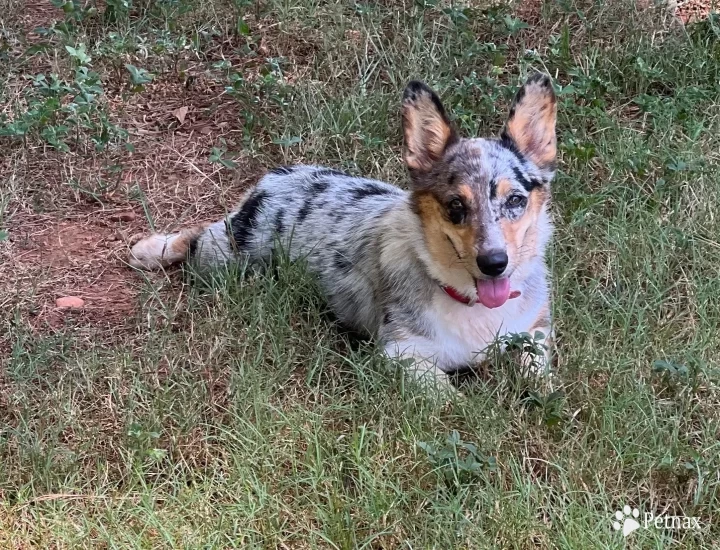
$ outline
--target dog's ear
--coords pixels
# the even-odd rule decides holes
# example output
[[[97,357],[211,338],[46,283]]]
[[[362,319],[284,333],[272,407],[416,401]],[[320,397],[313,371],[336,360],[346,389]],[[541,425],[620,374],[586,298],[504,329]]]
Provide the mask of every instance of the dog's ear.
[[[517,93],[510,110],[508,119],[501,134],[501,139],[506,142],[542,169],[554,170],[556,162],[557,147],[556,126],[557,102],[550,77],[541,73],[534,73]]]
[[[439,98],[428,86],[421,82],[413,81],[408,84],[404,92],[402,105],[403,127],[405,141],[404,154],[404,160],[409,169],[413,171],[426,172],[430,171],[434,163],[441,159],[448,146],[457,141],[457,134],[445,111]]]

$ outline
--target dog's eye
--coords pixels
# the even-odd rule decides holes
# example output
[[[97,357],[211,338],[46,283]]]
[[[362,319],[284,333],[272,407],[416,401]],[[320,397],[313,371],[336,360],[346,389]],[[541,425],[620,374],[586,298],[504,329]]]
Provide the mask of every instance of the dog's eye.
[[[466,210],[463,202],[459,199],[456,198],[451,200],[448,204],[448,212],[451,222],[455,224],[461,224],[465,216]]]
[[[527,203],[527,197],[522,195],[514,194],[516,195],[511,195],[508,199],[506,203],[508,207],[513,208],[524,207]]]

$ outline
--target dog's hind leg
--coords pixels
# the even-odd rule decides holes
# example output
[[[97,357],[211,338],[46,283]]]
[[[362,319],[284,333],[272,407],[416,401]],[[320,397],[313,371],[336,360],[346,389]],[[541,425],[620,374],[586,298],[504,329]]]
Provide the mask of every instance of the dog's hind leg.
[[[133,267],[140,269],[151,270],[163,268],[192,259],[201,267],[210,267],[222,265],[236,256],[234,244],[228,233],[225,219],[214,223],[201,225],[185,229],[177,233],[167,234],[153,234],[141,240],[132,246],[128,263]]]
[[[173,264],[180,263],[187,260],[192,250],[200,237],[207,230],[207,224],[185,229],[177,233],[167,234],[154,234],[142,239],[132,246],[128,263],[133,267],[140,269],[151,270],[167,267]]]

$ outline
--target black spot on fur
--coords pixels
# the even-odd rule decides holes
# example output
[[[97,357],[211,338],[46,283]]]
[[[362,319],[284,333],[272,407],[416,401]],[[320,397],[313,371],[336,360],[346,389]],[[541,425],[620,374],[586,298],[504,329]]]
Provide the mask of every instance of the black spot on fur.
[[[489,185],[489,195],[491,200],[495,200],[497,193],[497,183],[495,179],[494,178],[490,180]]]
[[[277,235],[282,236],[284,233],[285,228],[283,219],[284,215],[284,209],[279,209],[276,215],[274,224],[274,228]]]
[[[305,201],[298,214],[298,223],[302,223],[307,217],[313,209],[312,198],[305,199]]]
[[[513,153],[521,163],[521,164],[525,165],[527,161],[526,159],[519,150],[515,142],[509,135],[506,130],[503,130],[501,134],[499,142],[501,146]]]
[[[359,188],[354,189],[350,192],[354,200],[358,201],[370,196],[393,195],[397,193],[394,190],[383,187],[372,183],[368,183]]]
[[[317,181],[312,181],[306,189],[307,197],[303,205],[298,213],[298,223],[302,223],[313,210],[321,206],[313,204],[316,198],[327,190],[329,186],[328,182],[324,180],[315,180]]]
[[[187,255],[189,259],[195,256],[197,249],[199,237],[192,239],[189,243],[188,251]]]
[[[337,170],[331,169],[322,169],[314,172],[313,177],[320,178],[328,176],[347,177],[352,177],[351,175],[345,172]]]
[[[312,194],[315,195],[321,194],[327,190],[330,184],[325,180],[321,180],[313,182],[311,189]]]
[[[393,317],[392,313],[388,310],[387,309],[384,313],[383,318],[383,324],[387,325],[392,323],[393,321]]]
[[[451,173],[448,179],[448,185],[450,186],[454,186],[457,182],[457,176],[455,173]]]
[[[350,270],[352,266],[352,264],[341,251],[336,250],[334,254],[333,260],[333,264],[336,269],[342,272],[346,272]]]
[[[535,189],[542,186],[542,182],[535,178],[526,178],[522,172],[518,167],[513,167],[513,171],[516,179],[523,187],[526,191],[530,192]]]
[[[293,172],[295,168],[288,166],[278,166],[269,171],[271,172],[270,173],[278,175],[287,175]]]
[[[258,191],[251,194],[242,206],[240,210],[232,217],[231,222],[232,234],[239,250],[244,250],[250,240],[252,235],[252,231],[256,226],[257,219],[257,214],[267,196],[266,191]]]
[[[526,84],[538,83],[542,86],[548,88],[552,88],[551,79],[547,74],[537,71],[527,79]]]
[[[514,114],[515,106],[523,101],[524,98],[526,93],[526,89],[523,85],[518,91],[514,99],[513,105],[511,109],[511,113],[510,119]],[[528,79],[528,83],[530,83],[532,79]]]

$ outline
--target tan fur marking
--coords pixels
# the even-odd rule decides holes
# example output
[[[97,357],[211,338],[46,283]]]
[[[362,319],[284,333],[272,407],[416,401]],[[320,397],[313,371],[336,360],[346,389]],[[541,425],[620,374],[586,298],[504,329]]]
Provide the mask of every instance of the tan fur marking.
[[[557,105],[555,96],[551,91],[538,83],[526,84],[525,93],[520,102],[515,105],[514,115],[507,121],[506,130],[517,146],[520,152],[528,157],[540,167],[544,167],[550,164],[555,160],[557,152],[557,142],[555,130]]]
[[[465,261],[474,261],[475,252],[474,243],[475,239],[472,227],[455,225],[445,219],[442,205],[430,194],[421,194],[416,199],[417,209],[425,235],[426,244],[433,259],[441,265],[448,267],[457,267]],[[452,245],[448,241],[448,237],[451,241]],[[458,258],[458,253],[462,258]]]
[[[473,198],[474,200],[473,193],[471,187],[465,184],[463,184],[458,187],[458,192],[465,200],[467,206],[472,208]]]
[[[209,224],[201,225],[185,229],[181,231],[178,237],[171,242],[170,246],[173,256],[180,255],[186,256],[189,251],[191,243],[201,235]]]
[[[538,230],[538,220],[543,206],[546,201],[547,195],[543,188],[537,188],[530,193],[528,206],[526,212],[521,218],[515,221],[504,219],[501,222],[501,227],[507,244],[509,260],[512,265],[519,265],[531,254],[535,252],[537,244]]]
[[[511,182],[507,179],[503,178],[498,181],[497,186],[497,194],[502,197],[507,196],[510,192],[512,188]]]

